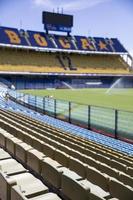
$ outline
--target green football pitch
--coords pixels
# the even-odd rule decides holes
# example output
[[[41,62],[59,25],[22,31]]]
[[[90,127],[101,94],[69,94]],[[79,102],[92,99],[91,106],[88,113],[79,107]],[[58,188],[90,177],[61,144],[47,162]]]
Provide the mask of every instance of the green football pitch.
[[[114,89],[108,93],[107,94],[107,89],[54,89],[56,90],[53,89],[49,90],[23,90],[22,92],[38,96],[45,96],[50,95],[48,96],[53,96],[53,98],[63,100],[69,101],[77,103],[90,105],[106,107],[111,108],[128,111],[133,111],[133,89]]]

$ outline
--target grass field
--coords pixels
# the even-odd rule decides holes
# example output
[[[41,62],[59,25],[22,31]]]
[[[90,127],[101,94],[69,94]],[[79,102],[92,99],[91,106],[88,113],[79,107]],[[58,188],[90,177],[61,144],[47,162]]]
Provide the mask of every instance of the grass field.
[[[52,98],[58,99],[75,102],[78,103],[90,105],[106,107],[113,108],[121,110],[129,111],[133,111],[133,89],[114,89],[109,93],[107,95],[106,91],[108,90],[104,89],[73,89],[75,90],[69,89],[59,89],[55,90],[24,90],[21,92],[27,93],[38,96],[44,96],[49,95],[54,97]]]

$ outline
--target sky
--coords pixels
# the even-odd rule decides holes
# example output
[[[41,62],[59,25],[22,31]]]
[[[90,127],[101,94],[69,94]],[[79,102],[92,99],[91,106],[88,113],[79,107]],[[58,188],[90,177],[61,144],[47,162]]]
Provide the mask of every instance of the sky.
[[[53,11],[53,8],[57,13],[57,7],[61,13],[63,7],[64,14],[74,14],[74,27],[71,34],[79,35],[105,37],[111,37],[118,38],[125,47],[131,54],[133,57],[133,0],[0,0],[0,26],[20,28],[27,30],[43,31],[42,16],[42,11]]]

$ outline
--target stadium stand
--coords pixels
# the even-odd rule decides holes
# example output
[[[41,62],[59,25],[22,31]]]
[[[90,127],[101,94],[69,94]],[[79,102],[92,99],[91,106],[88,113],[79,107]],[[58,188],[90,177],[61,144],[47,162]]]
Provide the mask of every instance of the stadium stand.
[[[128,63],[123,59],[123,55],[128,55],[127,51],[117,38],[108,38],[76,36],[64,36],[52,34],[47,34],[43,32],[19,30],[14,28],[0,27],[0,73],[2,74],[0,78],[2,88],[0,92],[0,200],[60,200],[132,200],[133,196],[133,146],[124,142],[110,138],[56,119],[45,115],[42,115],[14,102],[9,99],[5,99],[5,94],[12,85],[18,89],[27,88],[39,88],[52,87],[57,88],[64,84],[66,86],[70,81],[72,85],[79,83],[83,86],[87,83],[87,78],[79,79],[79,75],[91,74],[120,75],[118,74],[129,75],[132,73],[131,69]],[[99,76],[92,81],[99,81],[101,87],[105,84],[107,88],[113,81],[112,77],[107,80]],[[48,77],[50,73],[58,75],[71,75],[76,74],[77,79],[63,78],[58,79],[54,77]],[[9,77],[7,73],[14,73],[16,76]],[[47,77],[35,77],[39,73]],[[28,72],[28,78],[23,75]],[[29,76],[34,73],[34,77]]]
[[[118,39],[113,38],[107,39],[109,38],[89,38],[82,36],[74,36],[74,38],[73,39],[70,35],[69,37],[64,36],[52,35],[52,40],[50,40],[51,35],[48,35],[42,32],[28,31],[20,30],[20,31],[14,28],[2,27],[0,27],[0,36],[1,34],[0,42],[1,44],[12,45],[24,46],[31,47],[35,47],[50,48],[52,49],[57,47],[58,49],[77,50],[95,51],[104,52],[116,52],[127,53],[127,51],[126,50],[118,40]],[[74,46],[72,41],[74,41],[75,45]],[[54,43],[51,42],[54,40]],[[23,32],[23,34],[20,33]]]
[[[1,148],[0,149],[0,199],[5,200],[10,200],[8,199],[15,200],[22,199],[26,200],[28,199],[35,200],[33,199],[40,200],[38,199],[45,200],[60,200],[60,199],[56,194],[52,193],[50,193],[48,187],[44,185],[41,181],[34,176],[17,161],[13,158],[12,159],[11,155]],[[0,132],[6,134],[7,138],[12,136],[4,131],[5,130],[0,129]]]
[[[132,200],[133,190],[133,173],[133,158],[131,157],[99,145],[67,133],[64,133],[58,129],[39,122],[23,115],[4,110],[0,110],[0,126],[2,127],[0,137],[0,145],[8,151],[13,156],[28,167],[31,170],[42,177],[48,184],[51,187],[58,191],[60,189],[62,196],[73,200],[90,199],[94,200],[97,199],[118,199],[123,200],[127,198]]]
[[[68,73],[72,74],[74,73],[78,74],[82,73],[121,74],[130,74],[130,67],[121,55],[129,53],[126,50],[117,39],[99,38],[89,38],[81,36],[68,36],[48,35],[42,32],[27,31],[14,29],[12,28],[0,27],[0,65],[0,71],[7,72],[19,72],[54,73]]]
[[[73,125],[59,120],[53,118],[46,115],[42,115],[38,113],[34,112],[27,108],[23,106],[17,104],[9,100],[7,101],[9,102],[4,102],[2,98],[1,100],[1,104],[0,104],[2,108],[15,111],[15,112],[19,112],[27,115],[36,119],[37,120],[44,122],[57,128],[59,128],[63,131],[67,132],[71,132],[71,133],[80,137],[82,137],[98,143],[98,144],[105,145],[112,149],[112,148],[127,154],[132,155],[133,153],[132,145],[127,144],[122,142],[123,141],[116,140],[112,138],[109,138],[105,136],[97,134],[93,134],[96,132],[92,132],[87,130]]]
[[[75,73],[79,74],[82,73],[96,73],[117,74],[129,74],[129,67],[127,63],[119,56],[110,55],[77,55],[75,54],[67,56],[65,55],[64,54],[65,60],[60,57],[60,55],[53,53],[46,53],[31,51],[21,50],[5,49],[1,49],[0,52],[0,71],[4,71],[23,72],[42,72],[47,73],[45,72],[63,73],[61,72],[68,73]]]

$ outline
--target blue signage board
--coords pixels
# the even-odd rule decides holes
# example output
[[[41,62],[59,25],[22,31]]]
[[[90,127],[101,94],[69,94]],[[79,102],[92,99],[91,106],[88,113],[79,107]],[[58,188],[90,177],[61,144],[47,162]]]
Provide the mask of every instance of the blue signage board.
[[[71,27],[67,27],[58,25],[46,24],[45,27],[46,30],[55,31],[67,32],[71,32]]]

